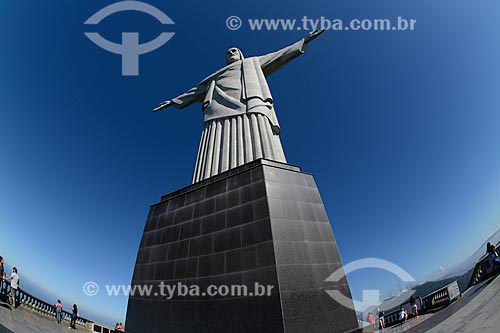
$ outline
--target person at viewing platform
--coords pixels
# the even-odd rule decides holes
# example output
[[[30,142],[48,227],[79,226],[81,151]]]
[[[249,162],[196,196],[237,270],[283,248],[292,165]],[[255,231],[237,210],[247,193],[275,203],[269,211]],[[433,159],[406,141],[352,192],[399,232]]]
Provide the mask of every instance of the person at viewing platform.
[[[494,269],[497,269],[500,265],[500,258],[496,250],[495,246],[488,242],[487,245],[487,254],[489,254],[491,258],[492,262],[493,260]]]
[[[412,306],[412,311],[413,311],[412,313],[413,317],[417,318],[418,316],[418,307],[416,303],[413,303]]]
[[[59,324],[61,324],[61,318],[62,308],[63,308],[62,304],[60,300],[57,300],[57,302],[54,306],[56,309],[56,322]]]
[[[0,256],[0,293],[4,294],[4,283],[3,281],[5,277],[4,267],[3,262],[3,258],[4,257]]]
[[[488,254],[492,254],[498,256],[497,252],[496,254],[496,250],[495,246],[493,246],[489,241],[486,246],[487,248],[487,252]]]
[[[72,311],[72,316],[70,324],[69,328],[76,329],[76,321],[79,315],[77,305],[75,304],[73,304]]]
[[[375,326],[375,319],[374,315],[370,312],[369,311],[367,318],[368,323],[372,326]]]
[[[399,320],[401,323],[405,323],[408,319],[408,313],[406,309],[402,306],[399,313]]]
[[[410,299],[410,304],[412,309],[412,313],[413,317],[417,318],[418,316],[418,307],[416,298],[413,296],[411,296]]]
[[[399,313],[399,320],[402,324],[403,323],[406,321],[406,313],[404,308],[402,306]]]
[[[385,327],[384,314],[383,310],[382,312],[379,308],[377,308],[377,312],[379,325],[379,328],[382,329]]]
[[[16,307],[16,295],[19,282],[19,278],[16,267],[13,267],[13,271],[10,277],[9,277],[4,280],[9,281],[11,281],[11,290],[12,304],[15,309]]]

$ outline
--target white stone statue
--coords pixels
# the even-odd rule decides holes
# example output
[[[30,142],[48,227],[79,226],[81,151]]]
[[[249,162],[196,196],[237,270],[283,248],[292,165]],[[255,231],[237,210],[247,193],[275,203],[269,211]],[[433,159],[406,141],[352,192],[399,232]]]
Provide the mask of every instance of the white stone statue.
[[[244,59],[242,52],[237,48],[230,48],[226,53],[226,59],[227,65],[206,78],[194,87],[175,98],[163,102],[153,110],[155,112],[173,105],[177,108],[184,108],[196,102],[201,102],[204,115],[204,126],[198,150],[197,159],[193,176],[193,184],[200,181],[251,161],[262,158],[286,163],[279,136],[280,128],[273,106],[273,99],[265,78],[304,52],[308,43],[319,36],[325,30],[315,30],[303,39],[290,46],[269,54]]]

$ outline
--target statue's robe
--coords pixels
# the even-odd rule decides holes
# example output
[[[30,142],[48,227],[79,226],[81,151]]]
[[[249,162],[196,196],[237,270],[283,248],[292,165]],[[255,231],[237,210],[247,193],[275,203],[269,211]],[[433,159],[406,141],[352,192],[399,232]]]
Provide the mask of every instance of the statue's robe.
[[[196,86],[171,101],[178,108],[184,108],[196,102],[203,102],[202,109],[204,113],[204,126],[199,146],[193,178],[194,183],[254,160],[261,158],[287,163],[280,141],[280,128],[273,105],[273,99],[265,78],[304,52],[307,44],[302,40],[292,45],[270,54],[239,60],[228,65],[207,77]]]

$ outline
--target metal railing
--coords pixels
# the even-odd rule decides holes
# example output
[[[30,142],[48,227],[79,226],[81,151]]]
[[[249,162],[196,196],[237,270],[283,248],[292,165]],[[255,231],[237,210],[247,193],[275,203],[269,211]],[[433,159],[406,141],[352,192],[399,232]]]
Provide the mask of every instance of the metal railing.
[[[401,309],[406,310],[409,319],[413,318],[412,309],[412,304],[416,303],[419,314],[423,314],[431,310],[434,310],[448,305],[460,297],[460,291],[456,280],[448,285],[434,291],[423,298],[415,296],[384,314],[383,318],[384,318],[385,327],[389,327],[404,322],[400,319]]]
[[[425,312],[439,308],[450,304],[461,296],[460,290],[457,281],[453,281],[453,282],[444,287],[437,290],[433,292],[422,298],[422,308]]]
[[[16,295],[16,305],[28,310],[39,315],[44,316],[51,320],[55,320],[56,316],[56,310],[55,305],[47,302],[35,296],[21,288],[17,288]],[[79,328],[84,329],[91,332],[104,333],[123,332],[102,324],[97,323],[84,317],[76,317],[75,325]],[[9,299],[11,296],[11,287],[9,281],[0,281],[0,298],[4,301],[10,304]],[[74,314],[65,310],[61,310],[61,321],[65,321],[69,324]]]
[[[477,262],[475,266],[471,277],[468,284],[467,289],[480,282],[484,281],[498,272],[497,268],[496,270],[494,259],[490,253],[487,253]],[[500,250],[499,242],[495,247],[498,254],[499,248]]]
[[[422,299],[417,296],[416,297],[412,297],[414,302],[410,300],[402,304],[396,308],[393,308],[393,310],[388,312],[383,316],[385,325],[385,327],[389,327],[397,324],[401,322],[400,317],[401,308],[404,308],[408,314],[408,318],[413,318],[413,313],[412,304],[415,303],[419,312],[422,312]]]

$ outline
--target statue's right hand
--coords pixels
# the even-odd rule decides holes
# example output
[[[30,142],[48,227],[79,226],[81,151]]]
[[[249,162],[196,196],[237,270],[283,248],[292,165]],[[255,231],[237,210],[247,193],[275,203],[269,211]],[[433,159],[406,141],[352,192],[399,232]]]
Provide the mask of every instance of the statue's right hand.
[[[153,112],[156,112],[168,107],[174,104],[173,103],[171,100],[166,100],[168,101],[165,101],[161,103],[155,108],[154,107]]]
[[[304,40],[306,44],[315,39],[320,35],[325,32],[325,30],[324,28],[320,30],[317,29],[310,33],[306,36],[305,40]]]

